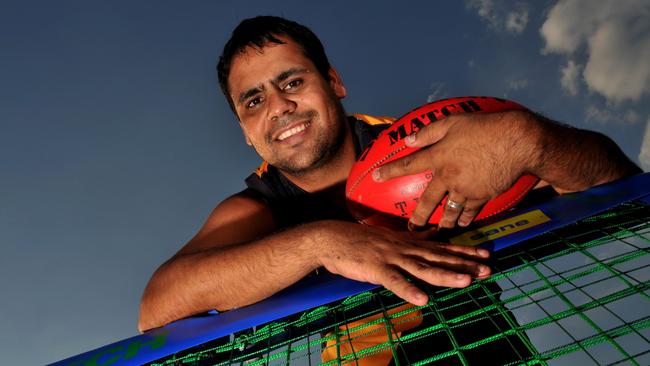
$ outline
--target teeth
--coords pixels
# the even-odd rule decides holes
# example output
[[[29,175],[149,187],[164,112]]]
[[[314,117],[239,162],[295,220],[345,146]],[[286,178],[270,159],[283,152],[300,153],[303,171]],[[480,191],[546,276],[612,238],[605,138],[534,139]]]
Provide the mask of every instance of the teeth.
[[[290,129],[282,133],[278,138],[279,141],[283,141],[285,139],[303,131],[309,126],[309,123],[305,123]]]

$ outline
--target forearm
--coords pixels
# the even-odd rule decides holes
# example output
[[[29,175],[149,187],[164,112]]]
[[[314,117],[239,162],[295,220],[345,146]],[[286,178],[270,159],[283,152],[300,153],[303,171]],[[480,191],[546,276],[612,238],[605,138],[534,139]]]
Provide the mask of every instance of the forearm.
[[[605,183],[627,176],[641,172],[639,168],[629,160],[617,145],[609,138],[599,133],[575,128],[559,124],[539,115],[529,115],[535,125],[532,129],[536,140],[533,144],[537,146],[533,161],[528,170],[550,184],[560,192],[566,192],[581,191],[593,186]]]
[[[256,241],[177,256],[162,266],[155,272],[145,290],[141,304],[139,325],[140,331],[160,326],[184,317],[214,309],[227,310],[257,302],[294,283],[319,266],[316,256],[318,251],[317,244],[313,239],[313,223],[278,233]]]

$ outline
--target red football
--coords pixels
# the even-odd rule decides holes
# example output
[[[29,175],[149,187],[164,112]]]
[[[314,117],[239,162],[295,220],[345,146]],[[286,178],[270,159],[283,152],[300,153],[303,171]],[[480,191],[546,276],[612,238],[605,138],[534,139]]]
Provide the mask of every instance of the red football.
[[[422,127],[456,113],[475,113],[496,112],[516,109],[525,110],[526,108],[512,101],[490,97],[460,97],[436,101],[417,108],[403,116],[378,136],[363,153],[350,172],[346,186],[346,196],[349,209],[355,218],[361,222],[374,225],[404,228],[406,221],[417,205],[417,201],[431,179],[431,174],[427,172],[396,178],[383,182],[375,182],[372,178],[372,171],[382,165],[420,150],[405,146],[404,138]],[[477,221],[511,208],[525,196],[540,180],[532,175],[522,175],[510,189],[486,203],[474,220]],[[430,224],[437,224],[441,217],[446,198],[436,208],[429,221]]]

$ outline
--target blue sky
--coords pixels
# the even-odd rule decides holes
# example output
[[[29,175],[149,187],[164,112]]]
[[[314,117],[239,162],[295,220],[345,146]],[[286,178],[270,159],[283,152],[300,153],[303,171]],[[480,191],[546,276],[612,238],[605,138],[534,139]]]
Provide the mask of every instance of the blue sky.
[[[612,137],[631,158],[650,170],[650,132],[646,132],[650,114],[650,25],[649,0],[603,1],[597,9],[588,1],[486,1],[440,2],[336,1],[217,2],[123,1],[4,2],[0,16],[0,175],[0,294],[0,351],[6,364],[44,364],[135,334],[139,297],[151,273],[192,237],[217,202],[243,188],[243,180],[259,161],[245,144],[237,123],[216,85],[215,62],[233,27],[243,18],[263,14],[281,15],[308,25],[321,37],[332,62],[342,75],[349,93],[345,103],[347,111],[398,116],[429,100],[462,95],[491,95],[510,98],[553,118],[575,126],[600,131]]]

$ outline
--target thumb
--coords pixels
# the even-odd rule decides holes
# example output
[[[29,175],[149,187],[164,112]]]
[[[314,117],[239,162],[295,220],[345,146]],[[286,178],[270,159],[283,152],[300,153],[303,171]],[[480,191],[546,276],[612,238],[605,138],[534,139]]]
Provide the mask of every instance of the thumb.
[[[417,148],[431,145],[441,140],[446,134],[449,128],[449,120],[451,117],[446,118],[446,119],[434,122],[424,127],[417,132],[406,137],[405,142],[406,146]]]

